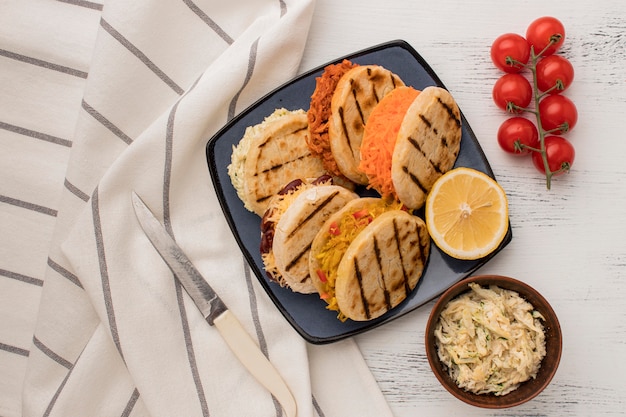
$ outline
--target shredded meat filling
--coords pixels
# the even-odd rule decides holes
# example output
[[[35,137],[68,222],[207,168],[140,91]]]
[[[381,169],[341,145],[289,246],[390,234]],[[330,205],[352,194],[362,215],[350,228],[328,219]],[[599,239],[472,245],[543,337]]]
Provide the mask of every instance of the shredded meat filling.
[[[316,155],[322,159],[325,169],[335,176],[343,176],[331,153],[328,131],[332,97],[334,91],[341,77],[349,70],[359,65],[344,59],[342,63],[326,66],[322,75],[316,78],[316,87],[311,97],[310,108],[308,112],[309,135],[307,139],[307,143],[312,153]]]

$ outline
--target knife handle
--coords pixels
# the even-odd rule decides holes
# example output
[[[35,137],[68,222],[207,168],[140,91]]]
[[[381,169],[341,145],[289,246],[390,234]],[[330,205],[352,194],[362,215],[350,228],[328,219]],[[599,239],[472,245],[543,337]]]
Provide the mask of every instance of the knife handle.
[[[236,317],[228,309],[214,320],[214,324],[230,348],[238,359],[257,380],[261,384],[270,391],[279,402],[283,408],[287,417],[296,417],[297,412],[297,408],[295,400],[285,382],[276,369],[262,352],[259,347],[246,331]]]

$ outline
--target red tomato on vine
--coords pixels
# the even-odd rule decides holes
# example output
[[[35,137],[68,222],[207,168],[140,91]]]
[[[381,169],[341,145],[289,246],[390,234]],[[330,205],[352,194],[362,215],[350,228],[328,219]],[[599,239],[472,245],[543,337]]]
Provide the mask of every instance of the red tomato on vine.
[[[570,61],[559,55],[551,55],[541,59],[537,64],[536,68],[537,88],[543,92],[548,92],[551,94],[557,94],[562,92],[570,86],[574,78],[574,68]]]
[[[499,78],[494,85],[492,92],[493,99],[496,105],[502,109],[512,113],[519,113],[529,106],[533,95],[532,88],[528,80],[520,74],[508,73]]]
[[[532,150],[528,148],[538,149],[540,146],[537,128],[532,121],[523,117],[511,117],[503,122],[497,132],[497,139],[501,148],[508,153],[516,155],[528,155]]]
[[[562,95],[548,95],[539,102],[539,116],[541,120],[542,127],[545,131],[556,135],[560,135],[573,129],[577,123],[578,117],[578,113],[575,104],[568,98]]]
[[[548,16],[544,16],[533,21],[528,27],[526,33],[526,38],[528,42],[534,49],[534,53],[538,55],[546,56],[554,54],[562,45],[565,39],[565,30],[563,24],[556,18]],[[553,40],[554,43],[550,44]]]
[[[574,161],[575,151],[573,145],[562,135],[574,128],[578,120],[578,113],[575,105],[570,99],[560,94],[571,86],[574,78],[574,69],[570,61],[562,56],[554,54],[564,45],[565,31],[563,24],[557,19],[547,15],[534,20],[528,27],[524,36],[512,33],[506,33],[498,37],[491,45],[491,59],[496,67],[506,73],[497,80],[493,87],[492,96],[496,105],[510,113],[526,113],[533,114],[536,122],[521,116],[511,117],[502,123],[497,132],[497,142],[505,152],[517,155],[530,155],[535,167],[545,175],[547,188],[550,189],[552,177],[569,171]],[[527,68],[532,76],[532,84],[520,73]],[[532,100],[534,105],[529,107]]]
[[[530,57],[530,46],[526,39],[520,35],[513,33],[506,33],[498,37],[492,44],[490,52],[492,61],[496,67],[507,73],[516,73],[520,71],[528,61]]]
[[[547,160],[549,170],[556,176],[560,175],[568,171],[573,164],[575,156],[575,150],[572,144],[568,140],[561,136],[547,136],[544,140],[545,149]],[[538,171],[545,174],[546,173],[544,161],[540,152],[533,152],[532,159],[534,165]]]

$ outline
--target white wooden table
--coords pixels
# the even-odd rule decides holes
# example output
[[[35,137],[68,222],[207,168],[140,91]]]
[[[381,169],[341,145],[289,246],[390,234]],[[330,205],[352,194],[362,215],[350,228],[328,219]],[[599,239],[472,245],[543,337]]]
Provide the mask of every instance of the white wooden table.
[[[550,386],[531,402],[511,409],[491,411],[471,407],[455,399],[440,385],[431,372],[424,351],[424,330],[432,302],[389,324],[357,337],[358,343],[396,416],[504,415],[525,416],[613,416],[626,414],[626,301],[626,221],[626,141],[622,136],[626,104],[626,4],[620,0],[553,2],[522,0],[511,2],[483,0],[473,2],[396,0],[392,1],[353,0],[347,1],[318,0],[301,69],[306,70],[351,52],[394,39],[405,39],[425,58],[455,97],[478,138],[496,175],[509,197],[513,240],[502,253],[477,272],[507,275],[528,282],[548,299],[559,316],[564,338],[563,354],[559,369]],[[577,104],[579,123],[567,136],[576,146],[576,159],[570,174],[556,179],[550,191],[546,191],[545,182],[528,160],[512,157],[500,150],[495,138],[497,128],[506,117],[491,101],[491,88],[500,74],[491,63],[488,51],[492,42],[499,34],[510,32],[524,34],[529,23],[542,15],[551,15],[561,20],[566,27],[566,42],[561,51],[573,63],[576,73],[573,85],[565,94]]]

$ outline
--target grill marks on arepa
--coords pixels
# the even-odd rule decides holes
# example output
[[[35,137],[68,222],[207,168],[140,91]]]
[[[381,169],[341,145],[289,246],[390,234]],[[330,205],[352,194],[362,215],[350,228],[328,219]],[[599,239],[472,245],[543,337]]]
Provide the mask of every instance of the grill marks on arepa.
[[[297,223],[294,228],[286,232],[285,245],[292,245],[294,240],[299,240],[299,231],[306,233],[306,229],[313,227],[317,230],[320,224],[323,224],[324,220],[317,218],[318,216],[327,217],[331,214],[325,208],[332,204],[335,199],[339,196],[339,192],[335,191],[324,199],[317,205],[311,207],[312,210],[303,218],[301,222]],[[293,270],[299,264],[305,263],[308,269],[308,254],[310,251],[312,243],[312,238],[309,242],[308,239],[301,250],[293,254],[286,262],[285,270],[289,272]],[[300,282],[304,282],[308,277],[307,273]],[[343,200],[338,204],[343,204]]]
[[[387,93],[399,86],[396,82],[397,77],[390,72],[386,73],[381,73],[377,70],[374,74],[371,67],[366,67],[365,70],[367,82],[350,76],[348,81],[351,87],[352,102],[346,102],[345,104],[348,109],[352,104],[356,110],[355,115],[344,114],[344,106],[337,107],[337,111],[340,117],[340,121],[347,145],[351,147],[353,142],[356,140],[355,135],[361,134],[369,115],[373,109]]]
[[[246,179],[244,187],[254,211],[262,216],[271,198],[287,183],[296,178],[317,178],[325,173],[322,163],[317,157],[313,156],[306,143],[306,138],[308,134],[308,122],[306,114],[284,116],[265,128],[250,150],[245,163],[245,173]]]
[[[277,165],[264,169],[261,173],[255,173],[255,175],[270,173],[273,171],[281,169],[284,165],[295,162],[297,160],[302,159],[308,157],[310,153],[303,155],[297,155],[295,160],[280,161]],[[258,145],[262,154],[265,148],[270,147],[279,140],[274,136],[267,136],[264,141]],[[303,128],[298,128],[292,132],[286,132],[284,136],[298,136],[301,132],[306,131],[307,127]],[[261,159],[263,156],[261,154]],[[272,152],[272,150],[269,151]]]
[[[349,201],[359,198],[357,194],[340,186],[332,185],[317,185],[302,191],[289,205],[281,216],[276,225],[273,238],[273,250],[277,268],[288,285],[293,290],[297,292],[309,293],[316,292],[316,288],[310,277],[309,258],[313,241],[329,217],[335,213]]]
[[[461,128],[461,121],[459,117],[460,115],[457,106],[452,107],[448,102],[444,101],[441,97],[437,97],[437,100],[440,105],[447,111],[449,119],[452,119],[458,128]]]
[[[426,196],[435,180],[452,168],[460,150],[461,132],[461,123],[460,112],[456,103],[450,94],[442,88],[436,87],[428,87],[423,90],[410,107],[400,129],[393,155],[392,172],[392,179],[399,198],[408,208],[417,209],[424,204]]]
[[[403,211],[393,211],[381,215],[356,238],[346,253],[339,267],[338,276],[345,274],[353,279],[338,279],[336,288],[339,307],[342,313],[354,320],[369,320],[381,316],[402,302],[416,286],[422,274],[429,254],[430,240],[425,225],[422,220]]]
[[[360,149],[365,125],[370,114],[374,108],[383,97],[398,86],[404,86],[404,82],[396,75],[390,71],[382,67],[374,65],[366,65],[356,67],[348,71],[340,80],[334,92],[331,104],[331,114],[329,122],[329,132],[330,148],[340,170],[349,179],[360,184],[367,184],[367,177],[358,168],[360,157]]]

